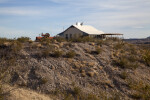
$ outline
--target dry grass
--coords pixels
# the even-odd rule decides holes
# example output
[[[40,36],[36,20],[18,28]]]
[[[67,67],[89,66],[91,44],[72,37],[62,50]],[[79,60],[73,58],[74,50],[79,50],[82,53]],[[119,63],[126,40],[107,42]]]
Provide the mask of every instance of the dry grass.
[[[150,51],[148,50],[144,52],[146,53],[143,54],[143,59],[145,64],[150,67]]]
[[[76,54],[75,51],[72,50],[66,53],[66,57],[71,58],[75,57]]]
[[[95,73],[91,71],[90,71],[86,73],[88,74],[87,75],[91,77],[93,77]]]
[[[130,80],[128,81],[130,89],[134,90],[135,91],[131,94],[132,98],[136,99],[145,100],[149,100],[150,96],[150,85],[146,84],[145,84],[141,81],[137,82]]]

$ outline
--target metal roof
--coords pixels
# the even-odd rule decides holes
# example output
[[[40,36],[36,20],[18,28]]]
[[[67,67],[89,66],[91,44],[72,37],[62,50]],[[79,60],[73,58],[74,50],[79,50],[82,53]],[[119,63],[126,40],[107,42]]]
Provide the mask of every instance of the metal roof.
[[[88,25],[84,25],[78,24],[76,25],[72,25],[75,27],[83,32],[84,32],[91,35],[93,34],[94,35],[104,34],[104,32],[102,31],[100,31],[93,27]]]

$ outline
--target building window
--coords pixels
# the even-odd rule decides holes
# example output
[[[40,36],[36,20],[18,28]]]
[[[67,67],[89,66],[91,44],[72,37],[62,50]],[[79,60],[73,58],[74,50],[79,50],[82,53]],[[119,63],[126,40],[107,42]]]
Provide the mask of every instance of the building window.
[[[72,38],[72,34],[70,34],[70,38]]]
[[[66,34],[66,39],[68,39],[68,34]]]

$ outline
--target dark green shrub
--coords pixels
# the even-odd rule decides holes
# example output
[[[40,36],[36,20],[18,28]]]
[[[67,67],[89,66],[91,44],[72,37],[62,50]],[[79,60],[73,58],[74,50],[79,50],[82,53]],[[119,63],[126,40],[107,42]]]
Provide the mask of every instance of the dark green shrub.
[[[62,56],[63,54],[63,52],[59,50],[55,50],[57,51],[54,51],[53,56],[57,58]]]
[[[71,58],[75,57],[76,54],[75,51],[71,50],[72,51],[67,52],[66,57]]]
[[[28,37],[19,37],[21,38],[17,38],[17,41],[22,42],[20,43],[29,42],[30,38]]]

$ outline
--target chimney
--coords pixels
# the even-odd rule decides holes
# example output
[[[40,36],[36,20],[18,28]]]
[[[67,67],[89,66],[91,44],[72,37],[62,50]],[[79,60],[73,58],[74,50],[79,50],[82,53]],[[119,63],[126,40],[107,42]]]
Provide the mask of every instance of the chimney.
[[[76,23],[77,26],[81,26],[83,24],[79,22]]]

